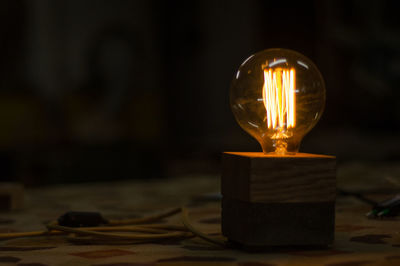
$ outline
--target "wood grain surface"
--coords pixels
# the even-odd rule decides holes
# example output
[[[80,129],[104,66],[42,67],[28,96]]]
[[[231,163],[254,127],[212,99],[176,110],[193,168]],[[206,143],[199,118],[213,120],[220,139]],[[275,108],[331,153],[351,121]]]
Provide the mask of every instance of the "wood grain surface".
[[[335,157],[322,155],[308,154],[299,154],[287,156],[276,156],[266,155],[262,153],[224,153],[222,160],[222,171],[221,188],[223,196],[235,199],[251,202],[267,203],[278,202],[282,203],[287,202],[326,202],[335,200],[336,188],[336,162]]]

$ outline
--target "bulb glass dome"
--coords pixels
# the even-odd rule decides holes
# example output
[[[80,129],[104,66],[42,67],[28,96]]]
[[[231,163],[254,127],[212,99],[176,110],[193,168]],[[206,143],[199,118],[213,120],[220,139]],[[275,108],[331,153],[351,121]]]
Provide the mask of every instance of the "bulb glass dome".
[[[320,72],[311,60],[297,52],[285,49],[268,49],[250,56],[240,66],[232,82],[230,90],[230,103],[232,111],[239,125],[259,142],[264,153],[274,153],[282,155],[298,153],[301,140],[316,124],[320,118],[324,109],[326,93],[324,81]]]

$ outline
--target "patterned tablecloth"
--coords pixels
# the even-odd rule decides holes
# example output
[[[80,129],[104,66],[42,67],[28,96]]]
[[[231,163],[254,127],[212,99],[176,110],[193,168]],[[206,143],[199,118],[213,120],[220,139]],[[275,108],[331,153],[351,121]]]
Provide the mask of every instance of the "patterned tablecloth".
[[[167,241],[154,244],[124,245],[79,245],[69,242],[62,236],[23,238],[4,241],[0,241],[0,265],[77,265],[129,266],[138,265],[244,265],[250,266],[275,265],[353,265],[400,265],[400,222],[398,218],[378,220],[367,219],[364,214],[371,210],[369,206],[352,197],[338,197],[336,209],[336,229],[334,246],[326,249],[284,249],[253,253],[243,251],[226,249],[211,245],[197,238],[175,241]],[[56,218],[68,210],[87,211],[99,211],[107,218],[123,218],[147,215],[178,206],[184,205],[189,207],[191,221],[195,227],[215,237],[220,237],[220,203],[218,199],[219,185],[219,176],[189,176],[184,178],[144,181],[64,185],[30,189],[26,190],[26,207],[20,211],[0,213],[0,232],[13,232],[43,229],[45,222]],[[340,166],[338,170],[338,185],[343,188],[360,191],[377,200],[385,199],[400,189],[395,184],[400,176],[400,165],[394,163],[388,164],[363,164],[353,163]],[[179,223],[179,216],[169,218],[166,222]]]

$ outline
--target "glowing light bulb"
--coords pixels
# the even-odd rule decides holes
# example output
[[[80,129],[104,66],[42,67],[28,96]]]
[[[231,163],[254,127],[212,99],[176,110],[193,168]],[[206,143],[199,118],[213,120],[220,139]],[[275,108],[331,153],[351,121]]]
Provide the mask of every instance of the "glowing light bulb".
[[[264,153],[274,153],[279,155],[292,154],[298,152],[301,140],[316,124],[321,117],[325,104],[325,85],[321,74],[312,61],[299,53],[291,50],[283,49],[268,49],[252,55],[243,62],[231,84],[230,93],[230,102],[232,111],[239,125],[259,142]]]

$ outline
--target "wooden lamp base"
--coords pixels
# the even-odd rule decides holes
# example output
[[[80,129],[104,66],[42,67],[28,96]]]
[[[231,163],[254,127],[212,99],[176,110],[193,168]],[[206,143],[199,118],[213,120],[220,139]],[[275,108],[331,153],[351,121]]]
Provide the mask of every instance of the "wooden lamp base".
[[[235,152],[224,152],[222,159],[222,180],[221,184],[222,196],[222,233],[231,241],[246,247],[279,246],[325,246],[333,243],[334,237],[335,203],[336,185],[336,159],[332,156],[298,153],[294,155],[280,156],[268,155],[261,153]]]

